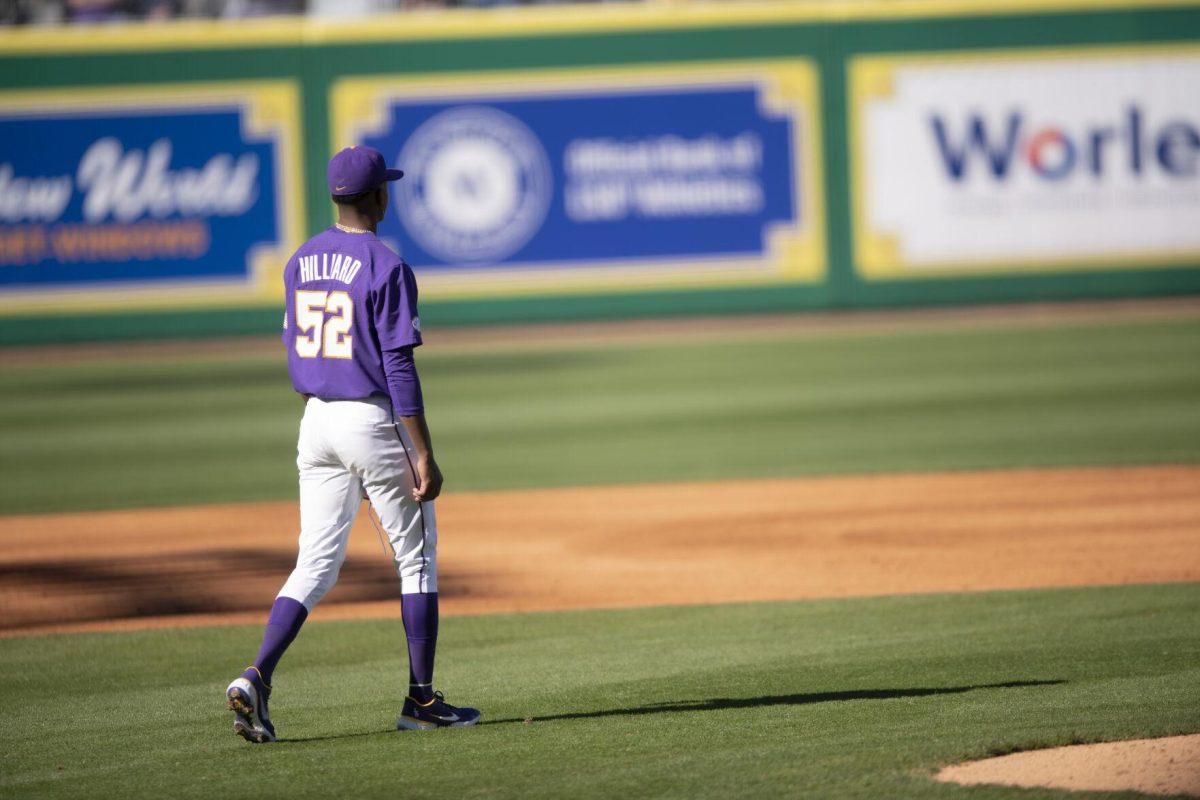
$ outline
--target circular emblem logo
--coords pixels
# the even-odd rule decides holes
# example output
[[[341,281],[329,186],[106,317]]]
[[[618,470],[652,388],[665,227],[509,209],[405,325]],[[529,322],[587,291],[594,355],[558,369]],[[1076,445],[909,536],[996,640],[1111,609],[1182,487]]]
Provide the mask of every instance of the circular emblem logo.
[[[405,180],[400,182],[397,209],[403,226],[423,249],[442,260],[452,262],[489,262],[502,260],[524,246],[543,224],[550,206],[553,182],[549,159],[533,132],[513,116],[490,107],[464,106],[443,111],[421,124],[405,143],[397,159],[406,171]]]

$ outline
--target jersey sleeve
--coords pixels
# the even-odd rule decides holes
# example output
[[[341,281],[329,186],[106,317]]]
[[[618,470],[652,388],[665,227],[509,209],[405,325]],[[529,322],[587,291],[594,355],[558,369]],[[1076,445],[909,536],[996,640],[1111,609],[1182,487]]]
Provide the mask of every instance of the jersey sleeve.
[[[413,416],[424,413],[423,395],[419,377],[416,369],[411,346],[398,349],[385,350],[383,354],[383,364],[386,381],[394,409],[403,416]]]
[[[404,347],[418,347],[422,342],[417,304],[418,293],[415,276],[409,266],[401,261],[387,273],[373,291],[369,300],[380,345],[383,350],[394,350]]]

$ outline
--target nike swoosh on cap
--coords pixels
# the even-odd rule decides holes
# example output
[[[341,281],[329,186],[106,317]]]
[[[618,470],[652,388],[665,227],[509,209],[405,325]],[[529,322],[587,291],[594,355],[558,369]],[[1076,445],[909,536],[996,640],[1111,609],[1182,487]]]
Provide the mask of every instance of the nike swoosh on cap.
[[[348,187],[344,186],[336,186],[335,189],[336,190],[338,191],[343,190]]]

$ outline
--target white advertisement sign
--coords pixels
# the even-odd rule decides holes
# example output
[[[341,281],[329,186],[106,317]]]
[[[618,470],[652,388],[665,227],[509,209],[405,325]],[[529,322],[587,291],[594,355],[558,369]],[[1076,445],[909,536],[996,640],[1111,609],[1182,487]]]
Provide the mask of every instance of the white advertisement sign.
[[[919,277],[968,271],[1052,271],[1067,266],[1156,267],[1200,256],[1200,49],[1098,49],[862,58],[851,65],[856,264],[866,277]]]

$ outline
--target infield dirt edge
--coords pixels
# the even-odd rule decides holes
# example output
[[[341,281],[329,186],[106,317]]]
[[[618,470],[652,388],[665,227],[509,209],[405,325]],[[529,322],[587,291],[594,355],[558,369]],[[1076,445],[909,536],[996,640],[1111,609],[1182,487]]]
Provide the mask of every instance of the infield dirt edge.
[[[1005,755],[943,767],[934,776],[938,781],[963,785],[996,785],[1026,788],[1042,788],[1097,792],[1133,791],[1150,795],[1200,797],[1200,734],[1086,744],[1022,751]]]
[[[1165,466],[875,475],[448,494],[438,504],[442,606],[447,615],[591,609],[1200,581],[1200,466]],[[101,512],[0,517],[0,603],[10,610],[3,635],[260,622],[295,559],[297,509],[294,501]],[[400,613],[394,574],[364,513],[360,515],[338,586],[314,612],[314,619],[394,617]]]

